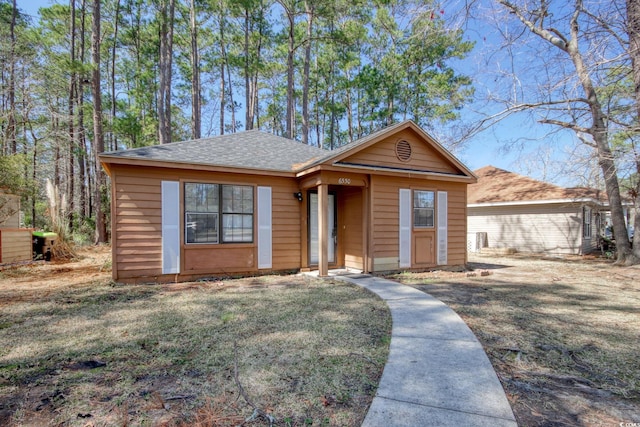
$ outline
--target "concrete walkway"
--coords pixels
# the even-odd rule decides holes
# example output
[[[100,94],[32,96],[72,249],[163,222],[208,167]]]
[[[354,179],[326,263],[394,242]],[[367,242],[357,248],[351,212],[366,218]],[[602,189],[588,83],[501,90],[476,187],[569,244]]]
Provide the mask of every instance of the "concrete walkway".
[[[518,427],[503,389],[489,360],[477,339],[460,317],[443,303],[429,295],[408,286],[387,280],[366,275],[339,272],[334,278],[353,283],[370,290],[385,300],[390,308],[393,322],[389,357],[374,400],[362,425],[366,427],[419,426],[501,426]]]

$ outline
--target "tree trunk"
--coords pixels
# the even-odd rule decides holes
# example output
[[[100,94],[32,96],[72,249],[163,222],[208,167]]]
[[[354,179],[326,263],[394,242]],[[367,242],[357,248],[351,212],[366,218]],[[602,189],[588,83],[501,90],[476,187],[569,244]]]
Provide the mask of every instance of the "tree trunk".
[[[286,7],[285,8],[289,23],[288,30],[288,44],[287,67],[287,88],[286,90],[287,96],[285,137],[291,139],[295,138],[295,122],[294,77],[295,36],[295,18],[294,11]]]
[[[225,18],[223,1],[220,0],[219,5],[220,9],[219,14],[220,12],[219,19],[220,19],[219,26],[220,48],[221,55],[220,74],[220,135],[224,135],[225,131],[225,120],[226,98],[225,70],[225,66],[228,66],[226,57],[225,38],[224,26],[225,24]]]
[[[171,91],[172,69],[173,37],[173,33],[175,9],[175,0],[163,0],[161,3],[160,20],[161,24],[160,35],[159,93],[158,109],[159,111],[159,134],[160,144],[171,143]]]
[[[78,168],[80,173],[79,182],[79,207],[81,215],[83,219],[87,217],[89,210],[87,206],[88,200],[86,178],[88,174],[87,169],[87,160],[86,155],[87,151],[86,144],[86,138],[84,118],[84,76],[81,75],[78,80],[77,98],[78,116],[77,136],[78,156]],[[80,34],[79,61],[84,64],[85,60],[85,34],[86,12],[86,2],[83,0],[81,1],[80,22],[81,23]]]
[[[201,138],[201,99],[200,68],[200,63],[198,47],[198,39],[195,0],[190,0],[190,25],[191,47],[191,53],[190,57],[192,70],[191,83],[192,116],[191,121],[192,139],[197,139]]]
[[[114,21],[114,41],[111,53],[111,104],[111,135],[112,141],[110,149],[114,151],[118,149],[117,133],[113,130],[117,112],[116,87],[116,77],[115,73],[116,67],[116,49],[117,45],[119,24],[120,6],[120,0],[117,0],[116,3]]]
[[[596,144],[598,159],[603,175],[611,213],[611,218],[614,232],[616,236],[617,259],[618,263],[628,263],[632,255],[630,245],[627,236],[627,230],[623,212],[617,170],[608,140],[608,130],[604,120],[604,114],[597,93],[590,75],[584,63],[582,55],[578,47],[578,20],[573,18],[571,26],[572,36],[566,48],[567,52],[571,58],[586,96],[591,113],[592,125],[589,130]]]
[[[599,165],[603,174],[610,208],[613,231],[616,237],[617,259],[618,263],[626,264],[634,261],[627,235],[627,230],[624,218],[616,167],[608,139],[608,129],[604,119],[605,116],[598,98],[597,92],[578,45],[579,41],[579,18],[583,11],[582,0],[576,0],[569,24],[570,37],[565,37],[556,29],[547,29],[537,21],[532,21],[518,7],[506,0],[499,0],[500,3],[517,16],[520,21],[534,34],[567,54],[574,66],[580,83],[585,95],[585,101],[590,110],[591,128],[583,130],[573,123],[565,122],[547,121],[547,123],[554,123],[578,131],[586,131],[592,136],[595,143]],[[539,19],[541,15],[533,15],[533,19]]]
[[[226,99],[226,95],[225,90],[226,92],[225,77],[225,66],[223,61],[220,67],[220,135],[225,135],[225,119]]]
[[[314,14],[315,12],[313,7],[308,0],[305,3],[305,11],[307,16],[306,39],[303,70],[302,93],[302,134],[301,139],[304,144],[308,144],[309,140],[309,111],[308,107],[309,101],[309,88],[311,49],[311,41],[313,28]]]
[[[228,62],[226,68],[227,74],[228,87],[229,99],[229,104],[231,108],[231,132],[234,133],[236,132],[236,115],[235,117],[236,108],[233,96],[233,88],[230,68],[230,64]],[[228,57],[227,60],[228,61]]]
[[[93,110],[94,140],[95,168],[95,190],[94,197],[96,221],[96,230],[95,241],[97,244],[106,242],[107,235],[104,208],[102,201],[102,193],[104,186],[104,181],[102,169],[100,163],[99,154],[104,151],[104,139],[102,123],[101,88],[100,63],[100,46],[101,42],[100,33],[101,16],[100,7],[101,0],[93,0],[92,47],[92,76],[91,87],[94,106]]]
[[[10,55],[8,91],[9,112],[7,120],[7,125],[6,138],[7,144],[10,148],[9,154],[15,154],[17,151],[17,143],[16,130],[17,126],[16,119],[15,92],[15,73],[16,55],[15,51],[16,45],[16,39],[15,30],[17,14],[17,9],[16,0],[13,0],[12,5],[12,11],[10,27]]]
[[[73,216],[75,208],[75,157],[76,147],[75,124],[75,116],[74,105],[76,101],[76,75],[75,71],[76,53],[76,11],[75,4],[76,0],[70,0],[70,52],[71,72],[69,80],[68,109],[68,132],[69,136],[68,157],[67,190],[67,199],[68,209],[64,208],[67,212],[68,218],[67,217],[69,231],[73,231]]]
[[[248,7],[245,7],[244,12],[244,68],[245,90],[245,103],[246,107],[245,112],[245,130],[249,130],[253,129],[254,114],[254,110],[252,109],[253,95],[252,81],[251,76],[249,40],[250,26],[250,15]]]
[[[627,0],[627,33],[629,37],[629,55],[631,59],[636,107],[636,133],[640,133],[640,3],[636,0]],[[638,178],[635,190],[634,199],[635,214],[634,219],[635,231],[633,241],[633,254],[636,259],[640,261],[640,234],[637,229],[640,224],[640,153],[636,152],[635,156],[636,173]]]
[[[351,94],[351,90],[350,86],[347,86],[346,91],[346,98],[347,120],[347,125],[349,138],[349,142],[354,141],[353,122],[353,115]],[[351,82],[351,77],[350,72],[348,69],[345,74],[346,74],[346,78],[348,82]]]

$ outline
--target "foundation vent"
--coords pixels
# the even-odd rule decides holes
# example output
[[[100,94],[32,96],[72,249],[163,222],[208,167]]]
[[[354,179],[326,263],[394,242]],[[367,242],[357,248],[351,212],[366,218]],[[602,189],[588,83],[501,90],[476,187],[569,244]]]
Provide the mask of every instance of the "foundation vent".
[[[399,140],[396,144],[395,149],[396,155],[399,160],[406,162],[410,160],[412,154],[412,150],[411,146],[409,142],[405,140]]]

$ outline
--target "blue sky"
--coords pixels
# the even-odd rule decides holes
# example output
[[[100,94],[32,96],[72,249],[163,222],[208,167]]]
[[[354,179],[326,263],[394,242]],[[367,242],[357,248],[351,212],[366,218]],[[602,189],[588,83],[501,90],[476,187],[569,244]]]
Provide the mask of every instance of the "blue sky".
[[[495,125],[491,128],[475,136],[466,144],[464,149],[456,151],[455,154],[472,170],[491,164],[491,165],[525,175],[567,186],[580,184],[566,173],[559,173],[558,162],[564,161],[562,151],[565,146],[568,151],[575,138],[571,132],[564,132],[555,135],[556,147],[551,153],[547,147],[549,139],[548,133],[555,130],[551,125],[539,125],[528,114],[512,116]],[[479,90],[483,90],[484,85],[481,79],[489,77],[479,66],[483,62],[477,58],[492,48],[486,42],[496,38],[494,34],[488,33],[488,27],[482,28],[483,34],[470,25],[468,37],[476,40],[477,46],[471,57],[460,62],[458,69],[474,78]],[[39,7],[47,7],[54,3],[67,3],[62,0],[17,0],[18,8],[36,18]],[[476,114],[472,111],[483,108],[473,104],[461,114],[466,118],[471,118]],[[554,166],[550,166],[551,171],[538,165],[540,157],[546,157]],[[514,147],[507,151],[506,146]]]

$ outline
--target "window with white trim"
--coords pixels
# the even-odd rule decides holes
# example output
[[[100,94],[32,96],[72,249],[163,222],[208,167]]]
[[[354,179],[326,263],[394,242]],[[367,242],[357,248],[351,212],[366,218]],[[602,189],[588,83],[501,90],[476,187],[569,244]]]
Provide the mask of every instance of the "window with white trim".
[[[585,206],[584,208],[583,206],[583,237],[588,239],[592,237],[592,209],[589,207]]]
[[[211,244],[224,243],[253,242],[253,217],[254,213],[253,202],[254,198],[252,186],[231,185],[204,183],[185,183],[184,188],[185,223],[185,244]]]
[[[226,185],[222,185],[222,242],[253,242],[253,187],[249,186]]]
[[[414,190],[413,195],[413,205],[414,219],[413,226],[419,228],[434,228],[435,206],[435,191]]]

